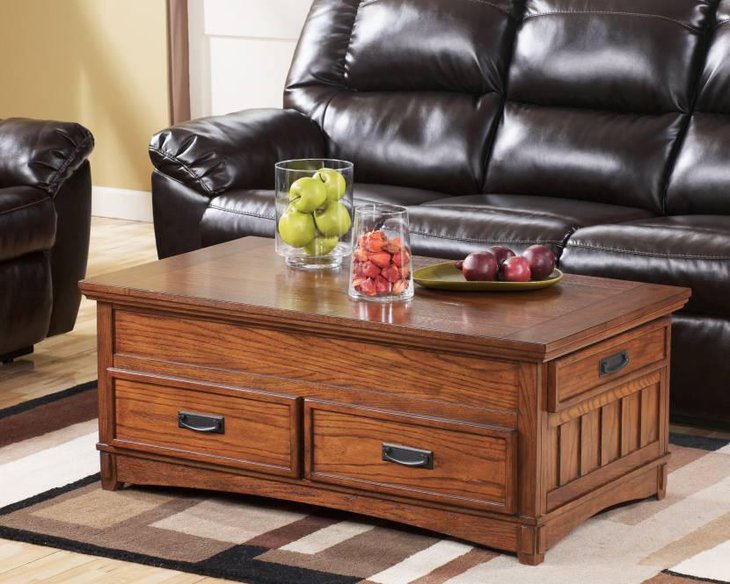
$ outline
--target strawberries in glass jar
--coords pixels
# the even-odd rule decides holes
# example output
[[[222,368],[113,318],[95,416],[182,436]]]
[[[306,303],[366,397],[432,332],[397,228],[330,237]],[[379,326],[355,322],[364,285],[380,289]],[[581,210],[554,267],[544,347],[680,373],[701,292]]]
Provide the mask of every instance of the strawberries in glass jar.
[[[352,257],[352,285],[355,290],[366,296],[376,296],[401,295],[410,287],[411,259],[410,252],[403,244],[399,237],[389,238],[382,230],[374,230],[361,235],[357,241]]]

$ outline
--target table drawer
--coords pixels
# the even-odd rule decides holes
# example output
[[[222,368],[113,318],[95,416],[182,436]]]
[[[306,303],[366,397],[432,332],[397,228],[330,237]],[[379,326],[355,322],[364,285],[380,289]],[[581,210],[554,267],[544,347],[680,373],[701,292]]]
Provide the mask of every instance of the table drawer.
[[[648,365],[666,360],[667,354],[667,344],[668,324],[652,324],[617,336],[566,356],[549,364],[548,411],[558,412],[592,396],[606,384],[619,379]]]
[[[305,400],[305,434],[309,453],[306,462],[308,479],[331,483],[362,489],[461,506],[514,513],[516,431],[481,425],[427,418],[313,400]]]
[[[266,473],[295,477],[300,475],[300,456],[299,441],[300,431],[299,398],[245,389],[206,385],[201,383],[122,372],[113,372],[111,381],[114,394],[115,421],[113,446],[128,448]]]

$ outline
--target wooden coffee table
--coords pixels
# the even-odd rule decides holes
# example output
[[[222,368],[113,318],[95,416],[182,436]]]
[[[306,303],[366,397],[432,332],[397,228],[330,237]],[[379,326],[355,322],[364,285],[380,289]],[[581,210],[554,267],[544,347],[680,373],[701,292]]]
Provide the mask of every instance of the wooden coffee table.
[[[84,281],[81,290],[98,303],[98,336],[101,470],[104,489],[117,489],[124,483],[193,487],[243,493],[336,508],[422,527],[494,548],[516,552],[521,563],[538,564],[548,549],[586,518],[616,503],[665,494],[668,430],[670,314],[687,303],[689,289],[569,275],[555,287],[526,293],[448,293],[420,288],[411,303],[384,305],[353,301],[346,295],[347,272],[309,273],[287,269],[269,239],[247,238]]]

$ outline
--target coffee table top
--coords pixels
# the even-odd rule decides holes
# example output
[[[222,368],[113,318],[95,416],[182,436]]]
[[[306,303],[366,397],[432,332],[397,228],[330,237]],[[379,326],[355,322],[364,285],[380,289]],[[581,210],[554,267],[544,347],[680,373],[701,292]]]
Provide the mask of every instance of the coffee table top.
[[[509,357],[537,361],[549,360],[679,309],[687,302],[691,292],[687,288],[572,275],[566,275],[560,283],[550,288],[526,292],[492,293],[449,292],[417,287],[414,299],[409,302],[386,304],[352,300],[347,294],[348,274],[346,267],[336,272],[307,272],[291,269],[275,254],[273,239],[248,237],[83,281],[80,288],[89,298],[118,305],[183,313],[189,315],[266,325],[288,330],[306,330],[335,336],[431,348],[435,340],[442,347],[480,355]],[[443,260],[415,258],[416,267]]]

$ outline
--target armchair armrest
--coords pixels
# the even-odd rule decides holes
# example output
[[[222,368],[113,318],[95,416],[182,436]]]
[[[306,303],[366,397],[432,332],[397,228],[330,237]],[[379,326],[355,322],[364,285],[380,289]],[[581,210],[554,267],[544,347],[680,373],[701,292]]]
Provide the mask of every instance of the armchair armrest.
[[[76,123],[18,118],[0,120],[0,188],[15,186],[34,186],[42,189],[54,196],[65,180],[75,172],[91,153],[94,143],[93,135],[84,127]]]
[[[274,164],[279,161],[294,158],[324,157],[326,149],[324,136],[318,124],[295,110],[255,109],[224,115],[198,119],[166,129],[153,136],[149,150],[152,163],[159,172],[208,197],[212,197],[232,189],[273,189],[274,177]]]

